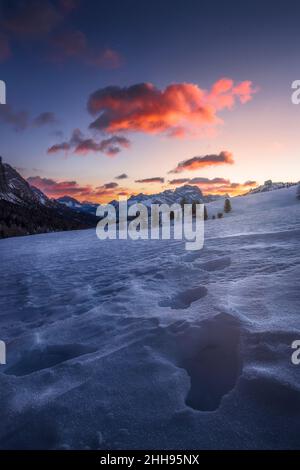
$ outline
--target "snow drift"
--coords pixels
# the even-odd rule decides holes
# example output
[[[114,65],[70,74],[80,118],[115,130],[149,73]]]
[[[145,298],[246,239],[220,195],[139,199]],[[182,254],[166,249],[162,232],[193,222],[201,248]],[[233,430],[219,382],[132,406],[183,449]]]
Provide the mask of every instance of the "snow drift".
[[[5,449],[75,449],[229,449],[276,449],[299,448],[300,396],[300,369],[291,363],[291,342],[300,337],[300,268],[300,204],[296,197],[296,187],[231,199],[232,211],[222,219],[210,220],[224,206],[222,200],[207,204],[209,219],[205,224],[206,236],[204,249],[193,253],[185,251],[183,241],[165,240],[153,241],[111,240],[99,242],[93,230],[56,233],[0,240],[2,271],[0,295],[0,323],[1,339],[7,342],[7,364],[0,366],[0,387],[1,411],[0,448]]]

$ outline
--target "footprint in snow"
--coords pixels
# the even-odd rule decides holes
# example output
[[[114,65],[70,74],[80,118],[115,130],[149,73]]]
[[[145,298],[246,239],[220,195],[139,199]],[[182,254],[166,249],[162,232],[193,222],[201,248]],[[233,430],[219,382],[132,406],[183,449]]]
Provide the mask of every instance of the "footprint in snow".
[[[189,307],[194,302],[206,296],[207,294],[207,289],[203,286],[198,286],[200,287],[191,288],[180,292],[170,298],[164,299],[159,302],[159,306],[165,307],[169,307],[172,309],[185,309]]]

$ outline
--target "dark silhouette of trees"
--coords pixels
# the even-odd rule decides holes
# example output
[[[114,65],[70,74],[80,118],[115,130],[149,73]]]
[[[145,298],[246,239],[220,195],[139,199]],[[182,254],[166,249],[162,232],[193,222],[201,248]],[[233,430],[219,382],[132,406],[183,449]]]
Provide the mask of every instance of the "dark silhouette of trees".
[[[89,214],[80,213],[64,207],[50,208],[39,205],[27,205],[21,206],[4,200],[0,200],[0,238],[4,238],[14,236],[70,230],[81,229],[95,227],[98,221],[98,218]]]
[[[232,209],[230,200],[227,198],[226,197],[224,204],[224,211],[225,213],[229,213]]]

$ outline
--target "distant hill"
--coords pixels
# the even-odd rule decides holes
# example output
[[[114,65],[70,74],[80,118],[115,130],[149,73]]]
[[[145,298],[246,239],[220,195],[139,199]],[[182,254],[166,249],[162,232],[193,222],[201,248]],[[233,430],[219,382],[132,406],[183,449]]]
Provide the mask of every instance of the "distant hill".
[[[252,189],[247,193],[245,195],[261,193],[262,192],[267,192],[271,191],[290,187],[295,185],[299,183],[289,182],[273,182],[272,180],[268,180],[264,182],[264,184]]]
[[[69,208],[77,211],[82,212],[88,213],[94,215],[96,214],[96,210],[99,204],[86,201],[85,202],[81,202],[76,199],[66,195],[55,200]]]

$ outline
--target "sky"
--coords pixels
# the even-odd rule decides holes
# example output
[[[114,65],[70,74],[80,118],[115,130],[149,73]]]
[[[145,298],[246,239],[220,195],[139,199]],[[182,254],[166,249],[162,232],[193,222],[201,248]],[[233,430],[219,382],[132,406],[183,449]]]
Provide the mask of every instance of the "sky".
[[[299,181],[299,149],[300,107],[291,103],[291,83],[300,78],[299,29],[300,2],[251,2],[184,0],[163,1],[125,0],[96,1],[88,0],[0,0],[0,79],[6,82],[6,105],[0,105],[0,153],[4,161],[15,167],[31,184],[40,188],[50,197],[69,195],[82,201],[107,202],[121,195],[158,192],[185,184],[195,184],[205,193],[234,195],[243,193],[268,179],[276,181]]]

